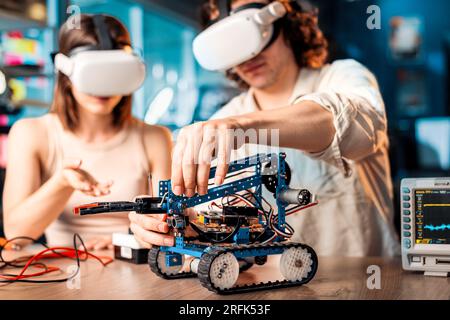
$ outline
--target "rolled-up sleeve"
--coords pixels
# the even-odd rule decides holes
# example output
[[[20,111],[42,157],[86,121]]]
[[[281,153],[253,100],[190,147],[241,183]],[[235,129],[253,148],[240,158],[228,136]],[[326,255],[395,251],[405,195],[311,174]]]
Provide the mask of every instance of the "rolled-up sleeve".
[[[318,153],[307,153],[310,157],[323,160],[339,168],[348,177],[351,173],[351,161],[360,161],[377,152],[378,148],[388,144],[387,131],[387,123],[384,104],[377,82],[373,74],[361,64],[353,60],[343,60],[330,65],[323,75],[314,93],[304,95],[295,100],[295,104],[301,101],[312,101],[322,106],[333,114],[336,133],[332,143],[326,150]]]

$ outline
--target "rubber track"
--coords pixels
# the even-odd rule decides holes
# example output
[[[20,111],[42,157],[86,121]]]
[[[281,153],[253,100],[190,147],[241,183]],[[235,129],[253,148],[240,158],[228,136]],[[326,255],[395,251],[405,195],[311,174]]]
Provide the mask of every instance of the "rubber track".
[[[199,263],[198,270],[198,277],[202,285],[209,290],[219,294],[227,295],[228,294],[242,293],[260,290],[284,288],[299,286],[307,283],[312,280],[316,273],[318,268],[318,260],[315,251],[310,247],[304,244],[288,242],[284,243],[274,243],[262,245],[258,244],[248,245],[241,245],[233,247],[215,247],[203,255]],[[311,259],[313,260],[312,269],[306,278],[300,281],[295,281],[281,280],[240,285],[239,285],[229,289],[221,289],[214,286],[211,281],[209,274],[211,265],[215,258],[222,254],[230,252],[232,253],[256,248],[260,250],[276,248],[277,247],[282,247],[286,249],[293,248],[299,248],[306,249],[311,255]]]
[[[160,277],[166,279],[175,279],[188,278],[195,277],[198,275],[192,272],[180,272],[176,274],[170,275],[162,272],[158,265],[157,260],[158,255],[160,251],[160,247],[154,246],[150,250],[148,256],[148,263],[151,270],[154,273]]]

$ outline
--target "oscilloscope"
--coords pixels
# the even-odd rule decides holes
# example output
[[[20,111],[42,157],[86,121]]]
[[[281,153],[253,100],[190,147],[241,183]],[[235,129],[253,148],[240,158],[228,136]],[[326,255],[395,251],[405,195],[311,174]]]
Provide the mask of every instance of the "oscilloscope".
[[[402,264],[404,270],[417,271],[422,271],[429,276],[447,276],[450,271],[450,178],[422,178],[420,179],[404,179],[401,183],[401,230],[402,252]]]

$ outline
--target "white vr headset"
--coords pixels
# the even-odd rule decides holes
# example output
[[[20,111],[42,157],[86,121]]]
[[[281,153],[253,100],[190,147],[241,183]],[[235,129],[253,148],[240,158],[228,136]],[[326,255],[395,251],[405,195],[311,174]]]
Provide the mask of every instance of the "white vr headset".
[[[137,55],[133,53],[129,45],[119,49],[114,49],[111,39],[102,15],[94,15],[93,19],[100,45],[77,47],[67,56],[58,52],[54,57],[54,64],[56,69],[68,77],[77,90],[83,93],[100,97],[119,95],[130,95],[142,85],[145,79],[146,70],[144,62]]]
[[[197,36],[193,42],[193,49],[194,55],[200,65],[204,68],[211,71],[224,71],[234,67],[256,56],[272,43],[278,35],[280,31],[273,24],[278,20],[286,15],[288,9],[281,3],[276,1],[267,5],[262,3],[251,3],[240,7],[233,11],[228,15],[229,8],[220,8],[220,14],[223,15],[223,11],[226,11],[226,17],[213,24]]]

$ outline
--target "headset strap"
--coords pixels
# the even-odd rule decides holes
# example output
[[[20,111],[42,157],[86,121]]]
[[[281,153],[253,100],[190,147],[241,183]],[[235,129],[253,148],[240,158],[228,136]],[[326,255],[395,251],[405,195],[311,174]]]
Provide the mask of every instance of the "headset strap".
[[[309,1],[305,0],[292,0],[289,2],[294,11],[303,12],[314,12],[314,8],[315,8]]]
[[[273,43],[278,37],[281,32],[281,18],[273,23],[273,32],[271,38],[267,44],[264,48],[265,49],[271,46]],[[256,3],[250,3],[239,7],[232,11],[230,12],[233,14],[237,13],[244,10],[251,9],[261,9],[268,5],[263,3],[258,3],[254,2]]]
[[[68,56],[70,57],[75,55],[80,52],[96,50],[101,50],[99,46],[95,45],[87,45],[83,46],[80,46],[76,47],[69,52]]]
[[[305,12],[313,11],[313,7],[309,2],[302,0],[289,0],[289,5],[296,11],[302,12],[307,11]],[[252,2],[254,3],[249,3],[245,5],[241,6],[234,10],[229,9],[231,10],[227,11],[230,13],[235,13],[239,12],[243,10],[255,8],[255,9],[259,9],[263,8],[268,5],[267,4],[256,2]],[[223,17],[218,18],[222,20]]]
[[[239,7],[234,10],[233,10],[229,13],[237,13],[244,10],[249,9],[261,9],[267,6],[267,4],[261,3],[248,3],[250,4],[243,5]]]
[[[267,44],[264,49],[266,49],[272,45],[278,37],[280,35],[282,28],[281,24],[281,20],[278,20],[273,23],[273,32],[271,38]]]
[[[218,0],[218,4],[219,16],[216,20],[218,21],[223,19],[228,16],[229,16],[231,9],[231,0]]]
[[[67,53],[69,57],[73,56],[80,52],[90,51],[95,50],[109,50],[118,49],[124,46],[128,46],[132,47],[130,43],[121,42],[114,44],[112,40],[105,21],[105,16],[100,14],[92,16],[96,34],[97,35],[99,44],[97,45],[89,45],[79,46],[74,48]],[[60,51],[50,52],[50,57],[52,62],[54,63],[55,57]]]
[[[98,40],[99,43],[98,48],[102,50],[112,50],[113,48],[113,43],[106,24],[104,15],[97,14],[99,15],[93,15],[92,19],[95,27],[96,33]]]

